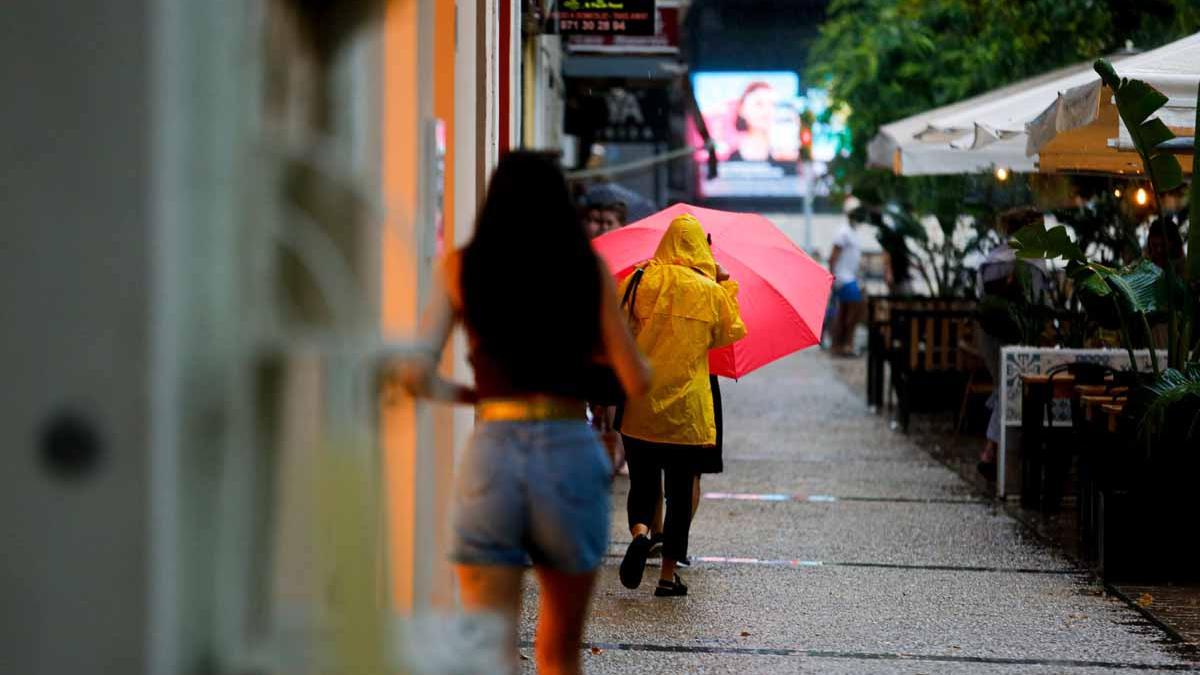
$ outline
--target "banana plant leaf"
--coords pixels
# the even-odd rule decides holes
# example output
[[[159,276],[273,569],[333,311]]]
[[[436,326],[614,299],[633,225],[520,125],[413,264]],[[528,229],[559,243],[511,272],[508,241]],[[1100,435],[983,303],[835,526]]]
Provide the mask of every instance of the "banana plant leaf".
[[[1047,229],[1042,221],[1025,226],[1012,236],[1010,243],[1018,257],[1029,259],[1045,259],[1052,260],[1060,258],[1069,262],[1086,262],[1086,256],[1078,244],[1071,239],[1065,227],[1059,226]]]
[[[1121,316],[1140,322],[1143,314],[1148,322],[1157,320],[1166,305],[1165,288],[1162,282],[1163,271],[1147,259],[1123,268],[1113,269],[1094,263],[1072,263],[1068,268],[1068,274],[1076,283],[1080,299],[1090,318],[1107,328],[1122,328]],[[1132,334],[1139,334],[1137,325],[1126,326]]]
[[[1139,434],[1145,439],[1167,441],[1151,444],[1157,447],[1197,448],[1196,442],[1200,440],[1200,363],[1192,363],[1182,370],[1168,368],[1157,378],[1137,391],[1131,402],[1131,412],[1140,422],[1138,428]]]
[[[1136,149],[1143,158],[1147,170],[1155,189],[1159,194],[1173,190],[1183,184],[1183,171],[1178,159],[1170,153],[1159,148],[1161,144],[1176,137],[1160,118],[1150,119],[1153,114],[1168,102],[1168,97],[1143,81],[1119,77],[1111,64],[1102,58],[1094,62],[1094,68],[1114,94],[1119,115],[1129,132]]]
[[[1162,270],[1146,259],[1120,269],[1116,269],[1088,260],[1078,244],[1071,239],[1065,227],[1059,226],[1047,229],[1042,223],[1035,223],[1020,229],[1009,242],[1021,259],[1062,259],[1068,261],[1068,274],[1074,281],[1089,315],[1109,328],[1114,327],[1116,309],[1111,305],[1114,297],[1121,303],[1121,309],[1130,314],[1143,313],[1150,315],[1165,307],[1165,288],[1161,287]]]

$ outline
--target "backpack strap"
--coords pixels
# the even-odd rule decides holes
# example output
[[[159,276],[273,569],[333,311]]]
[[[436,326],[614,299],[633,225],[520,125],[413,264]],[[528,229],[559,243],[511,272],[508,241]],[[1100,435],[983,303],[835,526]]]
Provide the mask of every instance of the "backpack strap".
[[[637,268],[631,277],[624,294],[621,303],[621,308],[627,308],[629,318],[634,319],[634,307],[636,300],[637,290],[644,274],[644,268]]]

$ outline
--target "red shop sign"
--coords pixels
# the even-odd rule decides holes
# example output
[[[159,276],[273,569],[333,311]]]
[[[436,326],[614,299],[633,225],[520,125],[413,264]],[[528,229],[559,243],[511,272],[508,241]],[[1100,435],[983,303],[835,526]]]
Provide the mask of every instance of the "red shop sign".
[[[653,54],[673,54],[679,52],[680,36],[679,18],[680,10],[677,3],[665,0],[657,6],[654,34],[650,35],[602,34],[585,34],[568,36],[566,44],[569,51],[575,53]]]
[[[558,27],[560,35],[602,35],[653,36],[655,31],[655,0],[562,0],[557,11]]]

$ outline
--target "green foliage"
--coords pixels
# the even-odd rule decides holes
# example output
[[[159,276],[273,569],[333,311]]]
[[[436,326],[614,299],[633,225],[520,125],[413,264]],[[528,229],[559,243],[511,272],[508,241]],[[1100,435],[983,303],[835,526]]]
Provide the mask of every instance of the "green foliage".
[[[1087,199],[1082,204],[1068,208],[1055,208],[1052,212],[1058,222],[1068,226],[1075,236],[1079,248],[1094,260],[1109,266],[1118,266],[1141,256],[1142,250],[1137,235],[1140,216],[1131,205],[1131,200],[1115,196],[1113,192],[1114,185],[1124,188],[1124,183],[1088,177],[1073,177],[1071,181],[1084,191],[1091,187],[1093,192],[1079,195],[1081,199]]]
[[[1178,159],[1169,153],[1158,149],[1159,145],[1176,137],[1160,119],[1147,119],[1169,101],[1166,96],[1143,81],[1119,77],[1109,62],[1099,58],[1093,66],[1106,85],[1113,91],[1120,116],[1129,131],[1137,151],[1141,155],[1156,192],[1160,194],[1179,188],[1183,181],[1183,173]]]
[[[1195,443],[1200,440],[1200,364],[1192,364],[1183,370],[1168,368],[1156,379],[1143,387],[1135,398],[1135,408],[1132,412],[1140,419],[1139,433],[1144,438],[1164,437],[1183,442],[1187,446],[1196,447]]]
[[[1129,132],[1154,189],[1158,195],[1159,221],[1164,228],[1176,228],[1175,223],[1165,217],[1161,204],[1161,194],[1177,189],[1183,182],[1183,172],[1178,159],[1168,152],[1158,149],[1161,144],[1175,137],[1162,121],[1149,118],[1168,102],[1167,97],[1143,81],[1119,77],[1110,63],[1099,58],[1093,65],[1105,84],[1113,93],[1119,114]],[[1187,359],[1190,339],[1197,317],[1188,287],[1177,279],[1176,261],[1173,257],[1167,262],[1161,283],[1168,323],[1168,363],[1175,368],[1181,368]]]
[[[1200,6],[1193,0],[1144,0],[1138,3],[1115,0],[831,0],[818,38],[809,51],[807,82],[829,88],[832,103],[849,111],[848,125],[852,135],[852,154],[835,161],[830,169],[842,191],[852,191],[857,195],[872,184],[887,181],[865,167],[867,145],[883,124],[950,103],[1056,68],[1121,49],[1129,39],[1139,49],[1149,49],[1200,30]]]
[[[1048,326],[1054,327],[1056,340],[1067,340],[1067,336],[1062,335],[1055,319],[1062,316],[1047,300],[1046,294],[1039,291],[1033,279],[1034,267],[1027,263],[1015,265],[1013,277],[1014,288],[1006,293],[996,294],[985,294],[978,307],[980,325],[987,334],[997,337],[1005,344],[1035,345],[1042,344],[1044,332]]]
[[[849,122],[856,156],[865,157],[864,147],[882,124],[931,108],[957,101],[1018,79],[1103,52],[1113,33],[1108,11],[1093,0],[1029,0],[1015,4],[1006,0],[833,0],[828,9],[828,18],[810,52],[809,82],[829,81],[832,100],[851,109]]]
[[[1047,229],[1043,223],[1025,226],[1011,238],[1010,242],[1020,259],[1061,259],[1068,262],[1067,273],[1075,284],[1076,292],[1090,319],[1107,328],[1120,329],[1127,349],[1131,350],[1152,344],[1150,324],[1167,305],[1163,271],[1147,259],[1119,269],[1088,260],[1078,243],[1073,241],[1063,225]],[[1156,373],[1158,369],[1156,356],[1152,353]]]
[[[1043,222],[1026,226],[1013,235],[1010,242],[1019,257],[1029,259],[1062,259],[1069,262],[1086,260],[1086,256],[1080,248],[1070,237],[1065,228],[1060,226],[1048,229]]]

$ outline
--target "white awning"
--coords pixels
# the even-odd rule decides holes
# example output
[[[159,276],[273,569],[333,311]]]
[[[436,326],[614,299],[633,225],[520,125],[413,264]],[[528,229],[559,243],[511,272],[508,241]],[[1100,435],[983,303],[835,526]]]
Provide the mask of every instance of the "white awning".
[[[868,165],[890,169],[901,175],[948,174],[979,172],[1001,167],[1018,172],[1086,171],[1139,174],[1142,167],[1113,105],[1111,94],[1104,89],[1090,61],[1052,71],[951,105],[929,111],[884,126],[868,147]],[[1194,136],[1197,85],[1200,81],[1200,33],[1142,54],[1119,53],[1108,57],[1120,76],[1145,80],[1169,97],[1168,105],[1156,114],[1179,136]],[[1190,171],[1190,162],[1184,162],[1185,171]]]
[[[1003,168],[1018,172],[1036,171],[1034,159],[1027,156],[1024,123],[1054,99],[1058,91],[1053,83],[1075,77],[1080,84],[1086,80],[1086,73],[1093,73],[1090,62],[1077,64],[1031,78],[952,104],[918,114],[884,126],[868,146],[868,165],[890,169],[900,175],[921,175],[974,173]],[[1013,120],[1022,109],[1025,118]]]
[[[1141,173],[1141,165],[1133,147],[1128,131],[1120,121],[1111,92],[1103,86],[1098,74],[1093,73],[1084,81],[1062,87],[1054,101],[1040,109],[1027,125],[1027,153],[1039,155],[1040,171],[1095,171],[1113,173]],[[1197,99],[1197,88],[1200,84],[1200,32],[1154,50],[1113,63],[1114,68],[1122,78],[1143,80],[1167,96],[1168,103],[1153,116],[1159,118],[1179,136],[1194,136]],[[1191,172],[1191,161],[1183,161],[1184,172]]]

